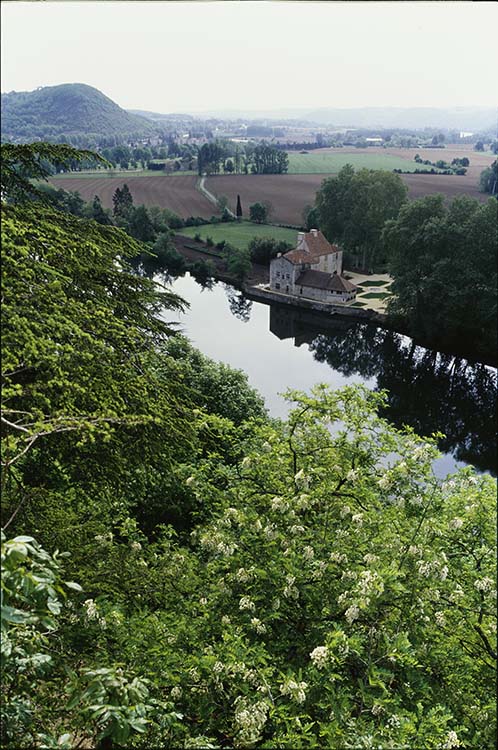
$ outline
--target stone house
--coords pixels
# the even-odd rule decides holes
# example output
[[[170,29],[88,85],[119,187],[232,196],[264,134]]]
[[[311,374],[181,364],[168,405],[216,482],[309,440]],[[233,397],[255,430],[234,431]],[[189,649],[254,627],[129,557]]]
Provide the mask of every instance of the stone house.
[[[342,251],[335,245],[330,244],[319,230],[311,228],[310,232],[298,232],[297,247],[284,255],[280,254],[270,262],[270,289],[298,297],[304,297],[324,302],[345,303],[355,299],[358,288],[342,276]]]

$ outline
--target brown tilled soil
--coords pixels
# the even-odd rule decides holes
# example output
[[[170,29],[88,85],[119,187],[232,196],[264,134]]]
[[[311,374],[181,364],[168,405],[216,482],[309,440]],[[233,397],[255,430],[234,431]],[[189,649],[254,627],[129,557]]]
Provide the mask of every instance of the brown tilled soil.
[[[303,208],[314,203],[316,193],[327,174],[299,174],[295,175],[226,175],[210,177],[206,180],[206,188],[217,196],[226,195],[231,209],[235,212],[237,195],[240,194],[244,215],[247,219],[251,203],[268,200],[274,208],[270,221],[284,224],[301,225]],[[112,208],[112,195],[117,187],[127,183],[132,193],[135,205],[155,205],[168,208],[184,218],[191,215],[209,218],[216,212],[215,207],[196,189],[197,177],[190,175],[112,178],[75,178],[54,179],[53,184],[68,190],[77,190],[87,202],[98,194],[104,206]],[[451,145],[443,149],[385,149],[387,153],[413,161],[414,153],[419,153],[422,159],[429,159],[434,162],[440,159],[451,162],[453,158],[467,156],[471,161],[466,176],[418,174],[406,174],[401,176],[409,188],[409,198],[418,198],[428,194],[441,192],[450,199],[464,193],[485,202],[488,197],[477,190],[481,171],[496,158],[492,154],[475,152],[467,146]],[[373,148],[365,149],[341,149],[342,153],[372,153]]]
[[[64,189],[68,191],[78,191],[85,201],[92,201],[95,195],[99,196],[104,207],[112,208],[112,197],[117,187],[121,187],[126,183],[131,191],[135,205],[154,205],[169,209],[184,218],[191,216],[200,216],[204,218],[210,218],[217,210],[196,188],[197,177],[190,175],[178,175],[180,176],[124,177],[109,178],[105,177],[87,178],[80,177],[57,179],[51,180],[55,187]]]
[[[249,206],[254,203],[268,201],[272,204],[274,210],[270,216],[270,221],[284,224],[301,225],[303,221],[302,214],[305,205],[314,203],[316,193],[326,175],[307,174],[291,175],[233,175],[208,177],[205,184],[208,190],[217,196],[226,195],[229,201],[229,207],[235,212],[237,198],[237,194],[240,194],[244,218],[249,218]]]
[[[247,218],[249,205],[257,201],[268,201],[274,206],[274,214],[270,217],[273,222],[298,225],[302,224],[302,211],[305,206],[313,204],[316,192],[325,178],[333,175],[317,174],[300,174],[298,175],[233,175],[209,177],[206,181],[206,187],[215,195],[227,195],[231,209],[235,211],[236,197],[240,193],[244,214]],[[496,158],[493,154],[476,152],[469,146],[450,145],[443,149],[407,149],[387,148],[384,152],[406,159],[410,163],[417,152],[422,158],[435,162],[441,159],[451,163],[452,159],[468,156],[470,163],[465,176],[454,175],[406,174],[400,175],[408,187],[410,198],[414,199],[440,192],[450,199],[465,194],[484,202],[489,197],[479,192],[478,187],[480,173]],[[375,148],[361,149],[341,149],[341,153],[373,153]],[[318,149],[312,153],[330,152],[330,149]]]

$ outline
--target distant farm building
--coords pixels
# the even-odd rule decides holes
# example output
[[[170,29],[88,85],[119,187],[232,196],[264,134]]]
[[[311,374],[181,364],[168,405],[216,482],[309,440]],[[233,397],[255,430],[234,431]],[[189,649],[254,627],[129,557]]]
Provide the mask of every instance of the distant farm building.
[[[358,288],[342,276],[342,251],[335,245],[330,244],[319,230],[313,229],[306,233],[302,232],[298,233],[297,247],[284,255],[280,254],[270,262],[270,288],[278,292],[325,302],[338,303],[346,303],[355,299]]]

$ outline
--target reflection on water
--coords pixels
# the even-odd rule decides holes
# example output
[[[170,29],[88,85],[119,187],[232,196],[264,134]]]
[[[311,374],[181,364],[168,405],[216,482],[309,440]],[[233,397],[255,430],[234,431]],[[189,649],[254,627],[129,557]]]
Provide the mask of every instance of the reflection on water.
[[[308,391],[316,382],[329,382],[334,388],[349,383],[361,382],[371,388],[388,391],[388,405],[383,415],[396,426],[410,425],[420,436],[442,431],[445,435],[438,444],[444,455],[437,470],[440,475],[453,471],[456,465],[471,464],[479,470],[497,474],[495,415],[496,393],[496,369],[416,346],[408,337],[365,323],[335,317],[325,318],[310,311],[251,302],[231,287],[217,283],[210,289],[202,288],[188,275],[173,282],[173,289],[190,303],[190,310],[178,316],[181,327],[197,347],[207,355],[248,372],[250,383],[262,393],[272,414],[283,417],[287,408],[278,394],[290,387]]]
[[[326,326],[312,314],[273,306],[270,310],[270,330],[280,338],[293,338],[296,346],[306,343],[316,360],[327,363],[335,370],[347,375],[358,374],[365,378],[376,377],[376,389],[387,389],[388,405],[383,415],[396,426],[409,425],[419,434],[428,435],[441,431],[446,436],[438,442],[440,449],[460,462],[474,465],[478,470],[496,473],[496,432],[495,415],[496,393],[496,370],[482,364],[470,364],[466,360],[416,346],[410,338],[363,322],[351,322],[346,319],[331,318]]]

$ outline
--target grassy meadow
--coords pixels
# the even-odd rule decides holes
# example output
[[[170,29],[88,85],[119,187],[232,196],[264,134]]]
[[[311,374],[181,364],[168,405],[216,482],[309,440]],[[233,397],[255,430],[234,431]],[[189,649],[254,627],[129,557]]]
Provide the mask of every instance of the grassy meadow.
[[[278,241],[285,241],[295,247],[297,236],[297,230],[295,230],[268,224],[257,224],[246,221],[239,222],[234,222],[204,225],[204,226],[183,228],[178,230],[178,234],[194,238],[198,233],[204,242],[208,236],[216,243],[224,240],[235,247],[243,248],[247,248],[250,242],[254,237],[261,238],[272,238]]]
[[[416,167],[424,170],[423,166],[414,162],[412,152],[407,152],[411,158],[404,158],[387,153],[381,150],[370,153],[357,153],[345,152],[339,149],[328,151],[311,151],[305,155],[298,152],[288,152],[289,160],[288,174],[305,174],[336,173],[347,164],[351,164],[356,169],[364,168],[389,170],[400,169],[414,171]],[[424,168],[430,170],[430,166]]]

